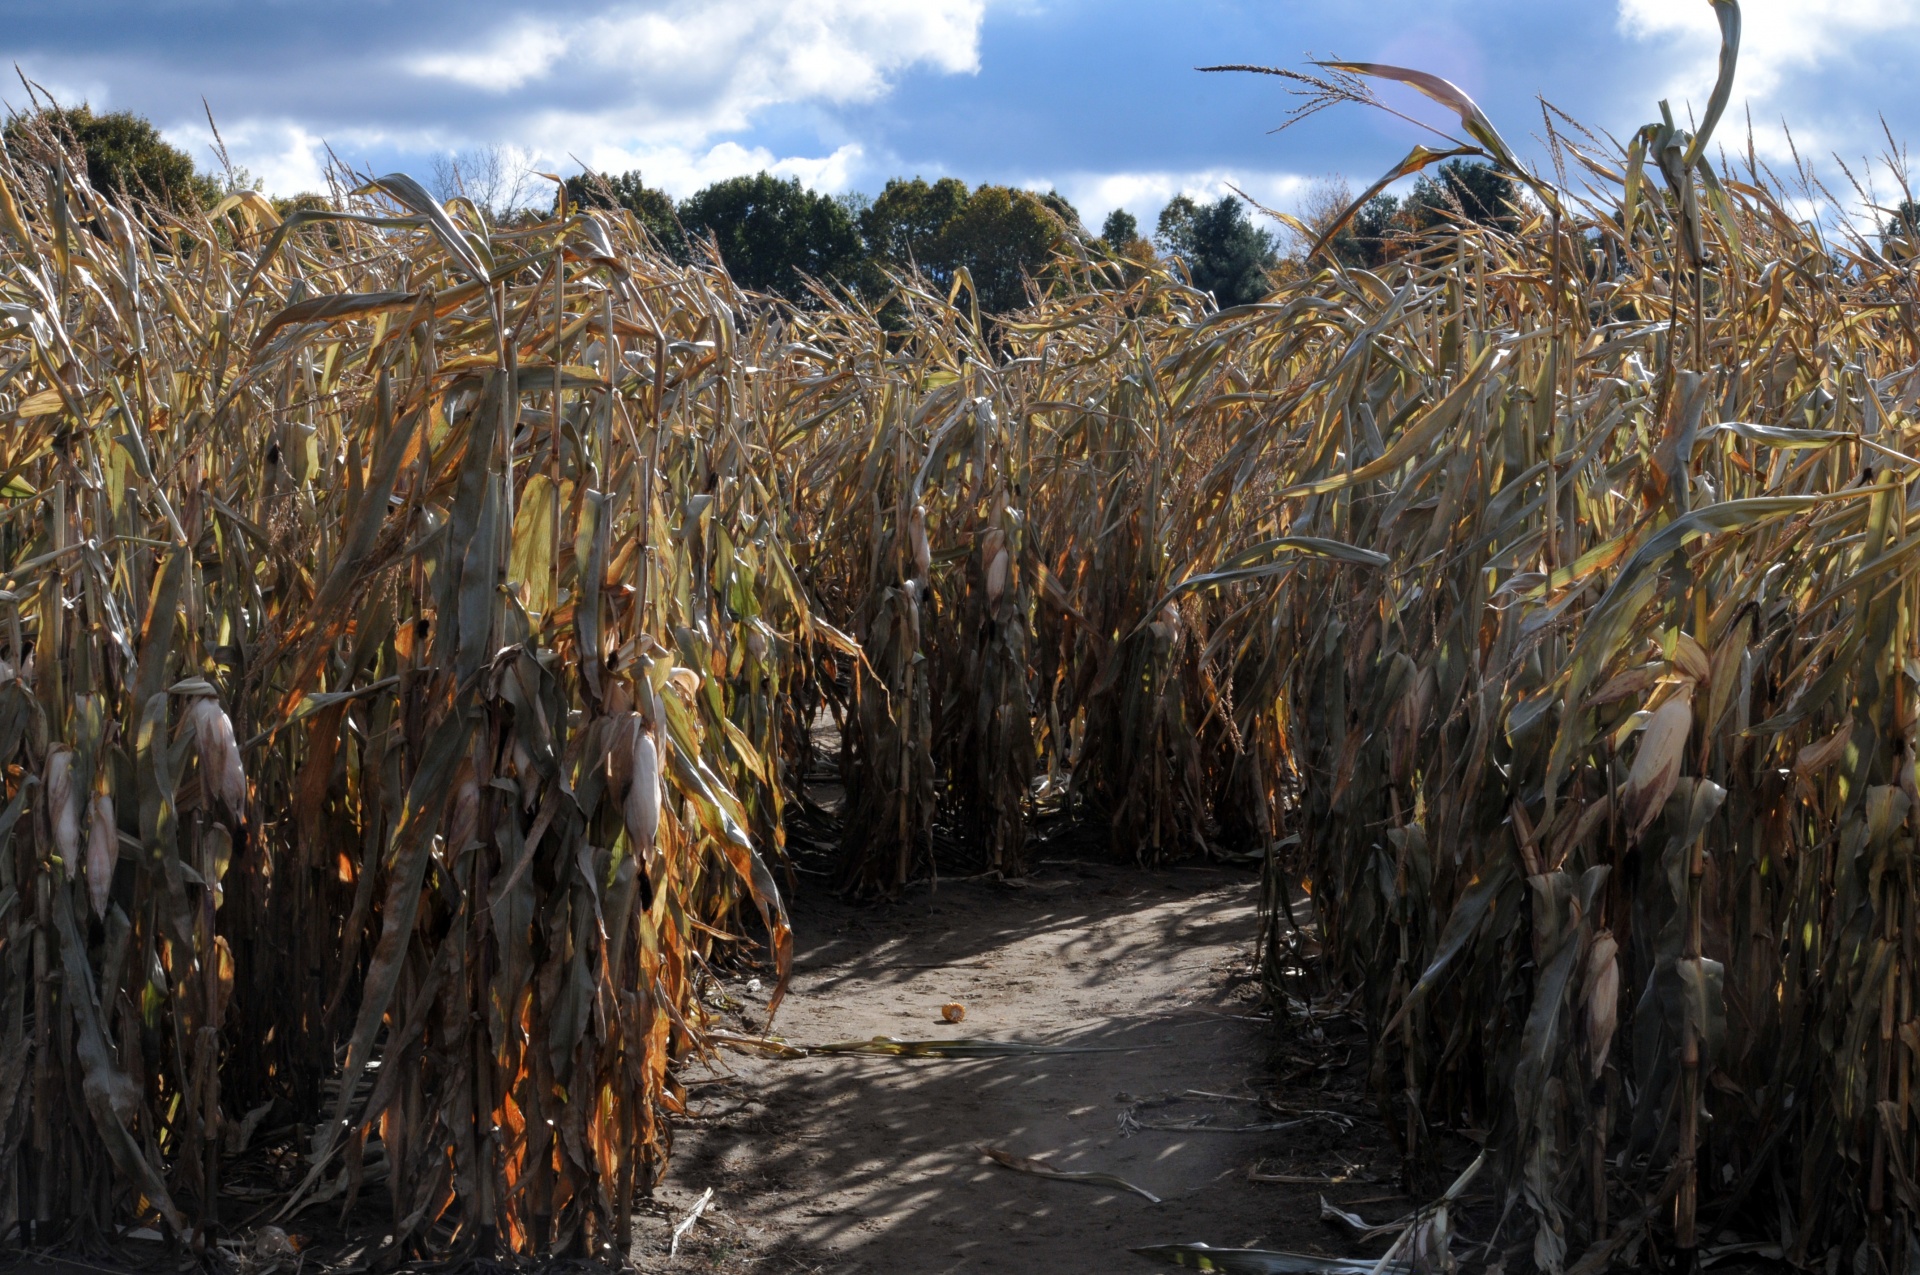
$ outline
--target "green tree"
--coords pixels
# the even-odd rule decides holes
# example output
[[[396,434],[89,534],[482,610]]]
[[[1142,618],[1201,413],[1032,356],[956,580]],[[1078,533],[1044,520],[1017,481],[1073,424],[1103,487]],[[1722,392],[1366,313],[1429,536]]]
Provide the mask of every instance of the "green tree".
[[[1114,209],[1107,216],[1102,225],[1100,239],[1112,252],[1121,253],[1141,239],[1137,219],[1125,209]]]
[[[277,214],[284,218],[296,212],[332,211],[334,207],[333,201],[329,196],[314,192],[304,192],[291,196],[276,196],[269,199]]]
[[[1273,236],[1251,224],[1239,200],[1229,194],[1212,204],[1201,204],[1182,194],[1171,200],[1158,217],[1156,239],[1161,249],[1182,260],[1195,286],[1211,293],[1222,308],[1259,301],[1270,292],[1268,276],[1278,262]]]
[[[805,277],[833,281],[854,279],[863,259],[860,235],[845,207],[830,197],[803,188],[796,178],[784,181],[765,173],[718,182],[692,195],[680,206],[680,219],[690,236],[712,236],[733,278],[743,286],[802,301],[807,295]]]
[[[189,154],[166,142],[148,119],[128,111],[96,114],[88,105],[69,108],[54,108],[12,118],[3,131],[9,149],[24,144],[33,133],[44,128],[77,146],[86,159],[87,181],[98,191],[147,200],[181,214],[209,210],[223,194],[219,183],[198,172]]]
[[[1062,195],[1056,189],[1049,189],[1046,193],[1035,195],[1039,202],[1055,215],[1064,230],[1069,233],[1084,236],[1085,231],[1077,209]]]
[[[568,203],[582,208],[621,209],[631,213],[639,224],[672,255],[684,257],[685,243],[672,198],[664,192],[645,185],[638,171],[605,177],[595,174],[581,174],[566,179]]]
[[[949,288],[958,270],[964,267],[973,281],[982,313],[998,313],[1016,309],[1027,303],[1026,279],[1043,273],[1059,236],[1080,225],[1077,210],[1055,191],[1040,194],[1003,186],[983,185],[971,191],[959,180],[945,177],[931,184],[919,178],[891,181],[862,215],[859,227],[875,262],[899,269],[917,268],[938,287]]]
[[[958,217],[971,195],[966,185],[955,178],[943,178],[930,185],[918,176],[912,180],[892,179],[859,217],[859,229],[873,259],[899,269],[919,268],[938,281],[949,278],[954,263],[945,256],[940,236],[948,224]]]
[[[1346,264],[1372,270],[1380,268],[1399,254],[1408,235],[1412,233],[1406,210],[1394,195],[1380,194],[1367,201],[1329,244],[1330,251]]]
[[[1423,174],[1418,180],[1405,208],[1409,220],[1420,230],[1430,230],[1446,224],[1450,217],[1462,216],[1481,225],[1511,231],[1519,224],[1513,210],[1519,196],[1514,181],[1487,163],[1455,160],[1443,164],[1436,173]]]
[[[964,266],[972,279],[982,313],[1005,313],[1027,304],[1027,278],[1040,276],[1050,260],[1056,242],[1072,225],[1056,210],[1063,205],[1070,214],[1071,206],[1054,196],[1055,203],[1031,192],[1003,186],[980,185],[957,214],[942,228],[939,238],[939,253],[956,268]]]

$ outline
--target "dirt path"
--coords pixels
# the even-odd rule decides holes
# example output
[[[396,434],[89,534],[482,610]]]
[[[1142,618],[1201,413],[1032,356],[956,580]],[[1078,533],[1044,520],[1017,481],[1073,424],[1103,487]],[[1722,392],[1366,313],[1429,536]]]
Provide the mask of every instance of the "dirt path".
[[[1272,1029],[1260,1015],[1254,955],[1256,884],[1251,873],[1197,868],[1151,873],[1078,865],[1048,866],[1021,889],[994,883],[952,883],[887,907],[860,909],[804,897],[796,910],[797,969],[775,1030],[803,1044],[886,1035],[917,1040],[960,1036],[1113,1047],[1120,1051],[968,1060],[820,1057],[787,1062],[728,1054],[716,1073],[693,1073],[691,1113],[678,1132],[671,1169],[639,1231],[634,1260],[642,1271],[1014,1272],[1155,1270],[1128,1248],[1183,1240],[1358,1255],[1318,1219],[1320,1193],[1375,1220],[1401,1212],[1393,1152],[1360,1097],[1362,1048],[1305,1037],[1276,1064]],[[1317,1116],[1288,1130],[1255,1133],[1122,1127],[1203,1120],[1215,1126],[1285,1119],[1253,1102],[1181,1096],[1194,1090],[1241,1099],[1273,1094],[1276,1069],[1294,1073],[1280,1105],[1344,1113],[1352,1123]],[[1160,1205],[1116,1189],[1041,1179],[992,1165],[976,1149],[983,1143],[1070,1170],[1113,1173],[1163,1198]],[[709,1187],[715,1196],[671,1263],[666,1256],[671,1228]],[[1253,1165],[1266,1174],[1350,1177],[1335,1188],[1248,1180]],[[765,995],[736,982],[727,988],[756,1026]],[[968,1007],[961,1027],[940,1022],[940,1005],[957,999]]]

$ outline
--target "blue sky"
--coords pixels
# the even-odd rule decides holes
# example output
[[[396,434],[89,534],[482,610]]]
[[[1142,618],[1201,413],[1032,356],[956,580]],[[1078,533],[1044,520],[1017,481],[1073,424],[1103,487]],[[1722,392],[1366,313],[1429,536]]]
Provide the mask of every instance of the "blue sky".
[[[1399,62],[1446,74],[1474,94],[1523,153],[1540,127],[1537,93],[1594,127],[1623,136],[1654,115],[1657,98],[1702,103],[1711,84],[1717,33],[1707,0],[692,0],[463,0],[0,0],[0,55],[65,100],[140,111],[206,161],[205,97],[234,156],[280,194],[317,186],[328,148],[359,167],[428,174],[435,157],[494,143],[538,169],[634,169],[679,196],[719,177],[769,168],[831,190],[877,190],[888,176],[917,174],[1060,188],[1092,222],[1118,204],[1149,218],[1172,193],[1217,193],[1229,181],[1282,208],[1296,203],[1308,182],[1337,173],[1358,189],[1397,159],[1417,136],[1406,124],[1350,107],[1271,135],[1290,104],[1278,80],[1195,74],[1194,66],[1223,60],[1300,65],[1309,54]],[[1920,53],[1920,0],[1747,0],[1742,74],[1722,140],[1735,140],[1750,107],[1762,156],[1785,159],[1784,118],[1801,150],[1837,177],[1833,152],[1849,161],[1884,150],[1880,114],[1900,139],[1920,132],[1920,81],[1906,72]],[[18,86],[0,95],[17,108],[26,98]]]

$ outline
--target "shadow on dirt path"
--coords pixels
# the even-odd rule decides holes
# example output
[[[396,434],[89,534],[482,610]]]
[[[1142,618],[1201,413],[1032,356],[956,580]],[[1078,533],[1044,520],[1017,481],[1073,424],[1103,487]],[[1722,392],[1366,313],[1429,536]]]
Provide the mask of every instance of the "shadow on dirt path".
[[[1321,1063],[1284,1092],[1285,1116],[1247,1100],[1273,1091],[1272,1031],[1261,1014],[1253,956],[1257,883],[1250,872],[1190,868],[1159,872],[1068,864],[1045,867],[1023,887],[983,882],[948,883],[888,907],[857,909],[816,897],[798,907],[796,974],[775,1030],[798,1044],[890,1036],[1040,1041],[1115,1051],[975,1060],[815,1057],[789,1062],[727,1054],[711,1072],[689,1070],[691,1107],[652,1211],[640,1220],[634,1260],[642,1271],[976,1272],[1154,1270],[1128,1248],[1178,1240],[1359,1255],[1319,1219],[1319,1195],[1373,1218],[1402,1213],[1395,1152],[1362,1097],[1364,1044],[1321,1041]],[[1068,1170],[1113,1173],[1163,1198],[1158,1206],[1123,1190],[1043,1179],[997,1167],[978,1152],[984,1144]],[[708,1187],[715,1196],[671,1263],[666,1257],[670,1231]],[[733,982],[727,989],[757,1027],[765,995]],[[1249,1181],[1254,1166],[1267,1176],[1346,1177],[1338,1186]],[[1222,1126],[1303,1120],[1279,1132],[1229,1132]],[[941,1023],[940,1006],[954,1000],[967,1006],[963,1025]]]

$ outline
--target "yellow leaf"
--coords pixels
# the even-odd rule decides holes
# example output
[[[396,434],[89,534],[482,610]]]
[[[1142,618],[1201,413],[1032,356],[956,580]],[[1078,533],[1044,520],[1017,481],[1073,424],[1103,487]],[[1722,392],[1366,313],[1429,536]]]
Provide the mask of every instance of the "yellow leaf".
[[[49,388],[30,396],[22,402],[16,412],[16,416],[23,419],[51,416],[59,413],[65,409],[64,399],[57,388]]]
[[[528,612],[543,615],[550,613],[554,606],[555,512],[555,488],[549,476],[536,474],[528,479],[515,516],[509,562],[509,581],[520,585],[523,606]]]

